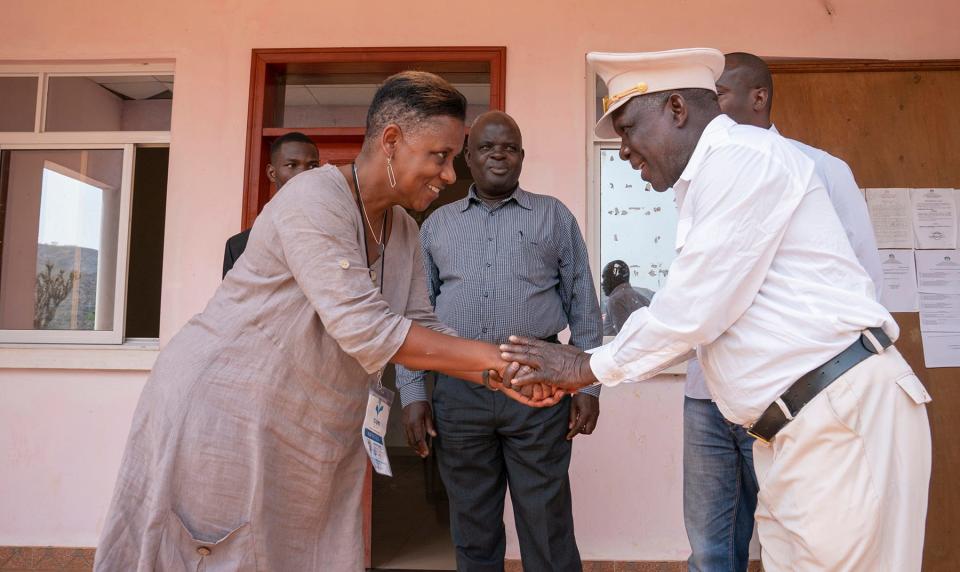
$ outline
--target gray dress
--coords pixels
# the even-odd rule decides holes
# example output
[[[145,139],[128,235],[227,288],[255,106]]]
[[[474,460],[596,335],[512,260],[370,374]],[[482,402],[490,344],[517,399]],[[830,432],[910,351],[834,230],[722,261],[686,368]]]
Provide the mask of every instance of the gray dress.
[[[363,569],[361,497],[367,459],[359,437],[370,383],[402,343],[413,321],[440,331],[451,331],[438,322],[428,302],[416,224],[400,207],[394,207],[394,222],[386,253],[382,297],[379,292],[380,262],[374,260],[377,284],[373,284],[365,260],[361,217],[354,197],[338,169],[328,166],[297,175],[276,195],[256,221],[246,250],[202,313],[194,317],[164,348],[144,389],[136,411],[110,509],[96,553],[96,571],[190,570],[350,571]]]

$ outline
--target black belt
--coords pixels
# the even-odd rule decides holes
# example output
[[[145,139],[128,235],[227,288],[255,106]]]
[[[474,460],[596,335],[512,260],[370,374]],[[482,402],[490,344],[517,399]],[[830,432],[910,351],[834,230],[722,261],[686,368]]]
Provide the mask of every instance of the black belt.
[[[560,344],[559,339],[557,334],[555,334],[545,338],[541,338],[541,341],[545,341],[543,342],[558,344],[559,342]]]
[[[865,359],[882,351],[893,344],[880,327],[868,329],[851,345],[828,362],[801,377],[786,390],[777,401],[769,405],[760,417],[746,432],[752,436],[768,444],[774,437],[811,400],[840,376]],[[882,347],[876,348],[865,332],[870,332]]]

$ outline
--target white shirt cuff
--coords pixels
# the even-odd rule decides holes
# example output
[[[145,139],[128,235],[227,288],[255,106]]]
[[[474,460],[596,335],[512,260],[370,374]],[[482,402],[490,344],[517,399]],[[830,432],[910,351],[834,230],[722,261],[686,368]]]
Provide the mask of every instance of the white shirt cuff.
[[[590,359],[590,366],[595,376],[603,385],[610,386],[615,386],[624,381],[627,377],[625,373],[614,360],[609,349],[604,346],[595,350]]]

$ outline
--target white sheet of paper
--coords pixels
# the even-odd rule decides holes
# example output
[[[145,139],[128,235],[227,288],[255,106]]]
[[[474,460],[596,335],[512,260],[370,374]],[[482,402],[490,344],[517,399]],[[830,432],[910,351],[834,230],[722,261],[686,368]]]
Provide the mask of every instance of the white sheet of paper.
[[[883,288],[880,301],[889,312],[916,312],[919,307],[916,267],[913,250],[880,250],[881,266],[883,274]]]
[[[945,332],[960,333],[960,294],[921,293],[919,294],[920,300],[920,320],[922,332]]]
[[[954,189],[924,189],[911,189],[910,195],[913,208],[913,225],[917,249],[957,249],[956,237],[957,233],[957,208]]]
[[[915,254],[916,258],[918,290],[925,293],[960,294],[960,250],[917,250]]]
[[[908,249],[914,247],[913,233],[911,216],[910,189],[900,188],[876,188],[864,190],[870,216],[873,226],[878,248],[885,249]]]
[[[922,332],[922,339],[925,365],[927,368],[960,367],[960,333],[946,332]]]

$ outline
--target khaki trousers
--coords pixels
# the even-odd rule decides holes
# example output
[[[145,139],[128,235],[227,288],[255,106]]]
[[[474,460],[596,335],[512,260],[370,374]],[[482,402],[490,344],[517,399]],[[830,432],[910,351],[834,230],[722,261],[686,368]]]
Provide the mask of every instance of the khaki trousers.
[[[768,445],[758,441],[754,445],[754,462],[760,488],[756,518],[765,572],[824,571],[903,572],[920,571],[931,464],[931,442],[925,403],[931,400],[922,385],[894,346],[861,362],[816,396]]]

